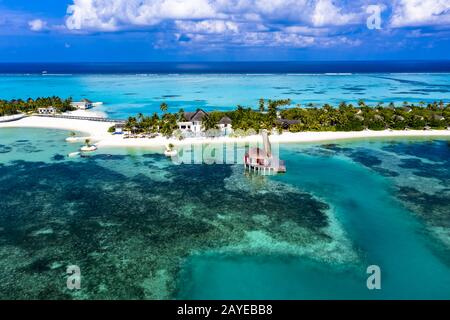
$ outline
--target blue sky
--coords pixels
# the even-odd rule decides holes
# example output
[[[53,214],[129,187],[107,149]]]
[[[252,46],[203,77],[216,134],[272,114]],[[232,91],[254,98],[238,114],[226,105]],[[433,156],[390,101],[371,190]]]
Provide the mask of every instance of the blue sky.
[[[450,55],[450,0],[350,0],[126,0],[0,0],[0,62],[126,61],[234,61],[257,60],[361,60],[387,59],[448,59]]]

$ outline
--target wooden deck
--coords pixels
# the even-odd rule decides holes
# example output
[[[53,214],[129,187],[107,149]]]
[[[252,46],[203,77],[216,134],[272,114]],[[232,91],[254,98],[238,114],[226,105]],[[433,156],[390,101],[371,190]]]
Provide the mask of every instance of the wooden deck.
[[[278,164],[276,165],[269,165],[255,164],[249,163],[246,161],[244,161],[244,165],[245,169],[251,172],[256,172],[264,175],[269,174],[286,173],[286,169],[285,162],[281,160],[280,160]]]
[[[259,147],[250,148],[244,157],[244,164],[245,170],[256,172],[264,175],[269,174],[286,173],[286,167],[285,162],[274,156],[272,152],[272,148],[269,140],[268,133],[265,129],[260,133],[262,134],[264,149],[258,148]]]

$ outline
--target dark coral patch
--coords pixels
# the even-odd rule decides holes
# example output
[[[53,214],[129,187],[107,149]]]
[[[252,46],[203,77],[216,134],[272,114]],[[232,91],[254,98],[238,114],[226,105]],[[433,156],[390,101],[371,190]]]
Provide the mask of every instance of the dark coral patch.
[[[239,190],[225,190],[225,180],[234,174],[232,167],[224,165],[200,165],[172,166],[169,161],[158,155],[146,155],[145,161],[162,162],[168,180],[160,183],[143,174],[128,177],[97,163],[105,159],[94,155],[86,161],[49,163],[18,161],[0,167],[1,182],[0,221],[3,230],[0,236],[0,279],[0,298],[67,298],[73,295],[65,287],[65,267],[73,264],[80,265],[83,275],[83,297],[88,298],[152,298],[171,297],[176,291],[174,277],[178,273],[181,259],[195,250],[207,250],[240,243],[248,230],[260,230],[283,242],[302,243],[301,234],[287,233],[282,224],[289,221],[325,239],[322,228],[329,225],[324,211],[329,207],[308,194],[286,189],[282,192],[243,192]],[[164,282],[153,278],[162,271],[169,276]],[[144,286],[148,282],[160,284],[164,289]],[[267,217],[264,223],[255,220],[255,215]],[[131,157],[118,158],[114,160],[132,162]]]
[[[0,154],[4,153],[8,153],[12,151],[12,147],[6,145],[0,144]]]
[[[61,161],[65,159],[65,156],[60,154],[55,154],[51,159],[55,161]]]

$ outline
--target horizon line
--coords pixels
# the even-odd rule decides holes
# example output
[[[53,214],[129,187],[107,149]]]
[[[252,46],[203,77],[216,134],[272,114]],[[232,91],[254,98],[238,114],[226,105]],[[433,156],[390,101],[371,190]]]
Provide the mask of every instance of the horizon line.
[[[42,64],[46,63],[53,64],[65,64],[94,63],[137,63],[135,64],[144,63],[190,63],[194,64],[221,63],[225,64],[226,63],[232,64],[237,63],[294,63],[335,62],[405,62],[450,62],[450,59],[372,59],[368,60],[358,59],[347,60],[335,59],[331,59],[327,60],[323,59],[319,59],[317,60],[260,60],[262,61],[254,60],[224,61],[225,60],[198,61],[179,60],[167,61],[0,61],[0,64]]]

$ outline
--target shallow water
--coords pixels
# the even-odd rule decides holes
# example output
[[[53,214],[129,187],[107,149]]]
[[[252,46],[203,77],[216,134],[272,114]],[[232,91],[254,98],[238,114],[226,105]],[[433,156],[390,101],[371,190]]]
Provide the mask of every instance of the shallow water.
[[[85,98],[106,103],[100,109],[112,117],[123,118],[140,113],[160,112],[159,107],[163,101],[168,103],[170,111],[176,112],[181,107],[188,111],[202,108],[206,110],[219,109],[224,110],[233,109],[238,105],[257,107],[259,98],[274,99],[290,98],[295,104],[326,103],[337,105],[342,101],[353,102],[363,99],[369,103],[388,102],[392,101],[397,103],[410,102],[450,100],[450,74],[379,74],[330,75],[322,74],[278,74],[260,75],[232,74],[154,75],[46,75],[0,75],[0,89],[3,99],[13,99],[43,96],[72,96],[75,100]]]
[[[182,297],[211,298],[224,299],[228,298],[289,299],[369,299],[373,298],[386,299],[412,299],[449,298],[450,276],[448,250],[440,246],[436,247],[433,239],[426,232],[422,221],[416,218],[399,203],[393,195],[395,191],[391,181],[361,166],[335,155],[318,156],[318,150],[290,145],[280,152],[287,159],[288,174],[274,178],[313,194],[332,206],[333,210],[353,244],[354,249],[361,259],[353,265],[325,264],[300,257],[263,257],[235,256],[230,258],[212,254],[192,258],[187,265],[186,275],[193,281]],[[366,286],[366,268],[370,265],[379,265],[382,271],[382,291],[369,291]],[[359,142],[345,145],[348,153],[364,147],[365,153],[359,149],[357,160],[361,160],[364,154],[368,156],[371,150],[385,146],[385,142],[376,144]],[[401,150],[405,146],[401,143],[395,146]],[[440,155],[444,155],[448,150],[443,148]],[[450,214],[448,210],[445,217],[447,222]],[[430,142],[421,142],[411,146],[419,145]],[[426,152],[420,156],[428,157]],[[304,155],[308,152],[315,155]]]
[[[246,176],[241,165],[174,165],[168,159],[145,150],[101,149],[86,158],[68,158],[67,154],[76,150],[79,145],[64,142],[67,132],[35,129],[1,129],[0,137],[0,298],[93,299],[135,298],[139,299],[182,298],[192,299],[247,298],[295,299],[328,298],[384,299],[397,298],[450,298],[449,223],[449,142],[437,140],[378,140],[318,145],[286,145],[281,147],[281,157],[287,162],[288,174],[271,177]],[[382,291],[369,291],[366,287],[366,267],[375,264],[382,268]],[[71,291],[66,288],[67,265],[79,265],[82,273],[81,291]]]

